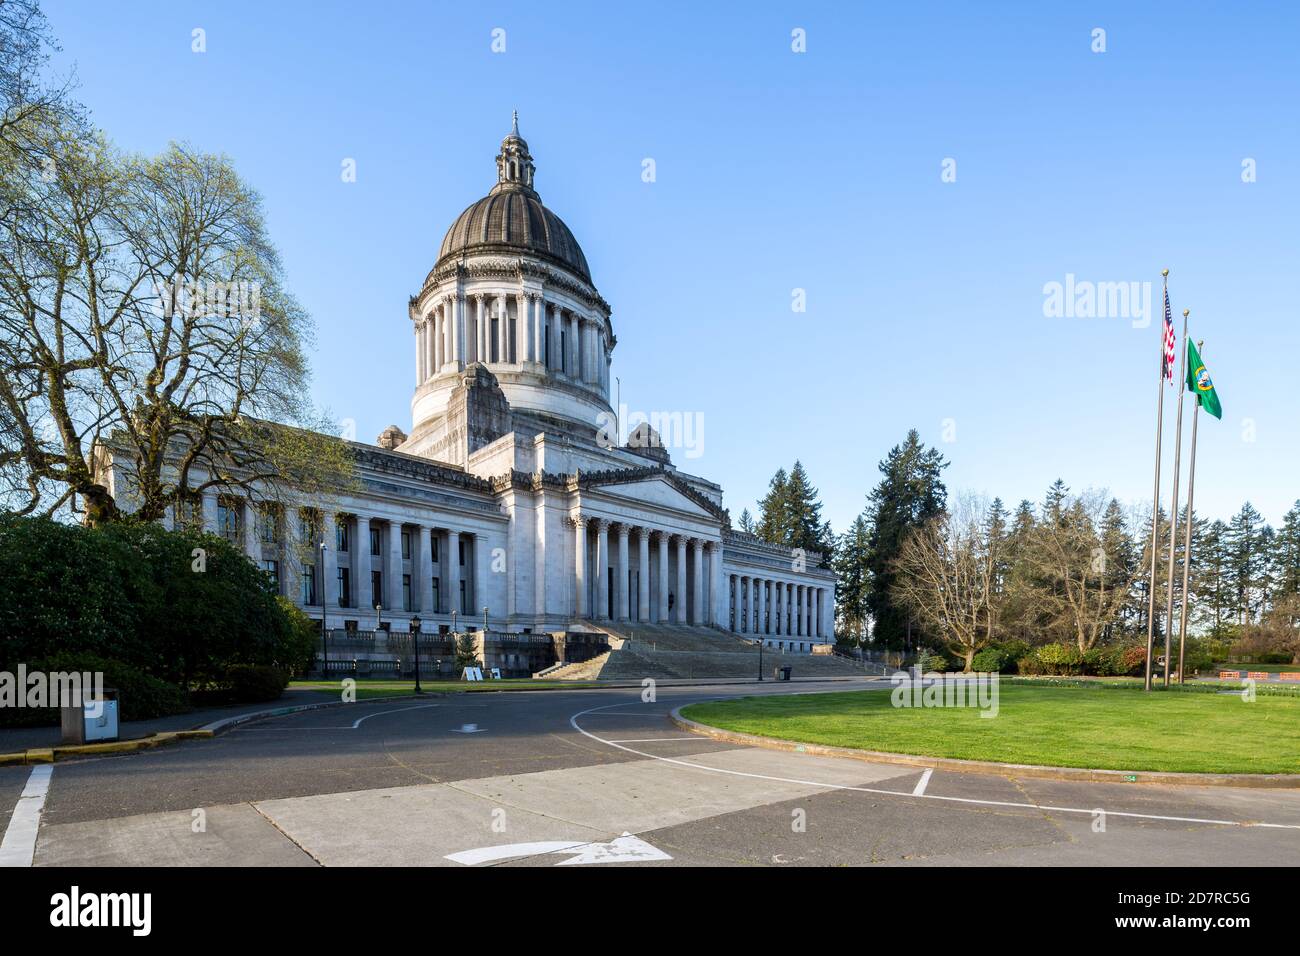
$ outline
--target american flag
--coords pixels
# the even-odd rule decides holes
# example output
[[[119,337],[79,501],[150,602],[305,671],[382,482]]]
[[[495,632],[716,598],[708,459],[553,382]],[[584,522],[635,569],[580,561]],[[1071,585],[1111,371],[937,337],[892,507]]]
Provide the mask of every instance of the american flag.
[[[1164,290],[1164,340],[1163,371],[1172,385],[1174,379],[1176,334],[1172,320],[1167,285]]]

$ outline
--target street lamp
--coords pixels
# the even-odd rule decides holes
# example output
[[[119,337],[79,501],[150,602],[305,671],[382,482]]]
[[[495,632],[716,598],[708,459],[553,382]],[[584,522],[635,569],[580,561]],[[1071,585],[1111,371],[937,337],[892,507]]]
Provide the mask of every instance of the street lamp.
[[[414,615],[410,621],[409,628],[413,639],[415,660],[415,683],[414,694],[422,694],[420,678],[419,639],[422,621],[418,615]]]
[[[377,615],[376,632],[382,631],[382,605],[379,603],[375,603],[374,608]]]
[[[763,653],[764,643],[761,637],[758,641],[759,654],[758,679],[760,682],[764,680],[763,673]]]
[[[325,578],[324,580],[326,544],[323,538],[320,543],[320,560],[319,564],[321,576],[321,585],[320,594],[322,614],[321,636],[322,640],[322,678],[328,679],[327,668],[327,634],[325,588]]]

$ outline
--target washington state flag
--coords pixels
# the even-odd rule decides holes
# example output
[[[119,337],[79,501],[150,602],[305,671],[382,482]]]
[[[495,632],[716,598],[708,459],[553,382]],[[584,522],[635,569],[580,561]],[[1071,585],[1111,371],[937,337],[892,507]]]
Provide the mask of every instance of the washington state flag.
[[[1188,341],[1187,376],[1186,382],[1187,388],[1195,394],[1200,404],[1208,413],[1221,420],[1222,411],[1218,396],[1209,374],[1205,367],[1195,343]]]

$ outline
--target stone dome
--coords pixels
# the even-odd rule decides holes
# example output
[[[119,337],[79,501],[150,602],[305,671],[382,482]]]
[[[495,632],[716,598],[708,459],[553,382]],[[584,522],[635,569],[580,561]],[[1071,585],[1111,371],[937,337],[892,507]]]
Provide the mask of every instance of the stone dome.
[[[461,213],[443,238],[438,256],[438,266],[470,253],[531,254],[558,264],[590,283],[591,278],[586,258],[572,232],[556,214],[544,206],[533,187],[534,166],[525,140],[518,134],[517,115],[513,129],[503,140],[497,159],[498,183],[489,194],[471,205]]]

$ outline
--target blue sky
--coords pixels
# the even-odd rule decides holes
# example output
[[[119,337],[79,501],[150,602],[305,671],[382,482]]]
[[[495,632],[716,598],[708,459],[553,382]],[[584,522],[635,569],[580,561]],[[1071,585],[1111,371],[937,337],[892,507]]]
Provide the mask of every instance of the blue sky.
[[[1248,498],[1275,524],[1300,493],[1296,284],[1300,230],[1300,71],[1294,67],[1295,4],[1232,9],[1196,3],[648,4],[360,3],[46,2],[46,11],[97,122],[126,149],[155,152],[174,139],[227,154],[260,192],[293,289],[317,322],[313,390],[318,402],[370,441],[390,422],[409,430],[415,359],[406,310],[454,217],[495,182],[493,158],[515,108],[537,164],[537,190],[581,241],[619,337],[613,368],[631,410],[696,412],[704,417],[704,455],[678,464],[723,484],[733,516],[761,496],[774,469],[802,458],[838,532],[861,510],[881,456],[913,427],[949,457],[948,487],[1037,500],[1058,475],[1074,488],[1103,487],[1134,503],[1150,495],[1158,320],[1139,330],[1131,318],[1045,317],[1043,287],[1052,281],[1151,282],[1158,313],[1160,269],[1168,266],[1174,312],[1187,308],[1226,409],[1222,423],[1201,416],[1197,511],[1225,519]],[[806,30],[807,53],[791,52],[793,29]],[[343,159],[356,159],[357,182],[341,182]],[[807,312],[791,311],[793,289],[806,289]],[[207,52],[191,52],[193,29],[206,31]],[[493,29],[505,29],[506,52],[491,52]],[[655,159],[657,181],[642,182],[643,159]],[[1094,28],[1105,29],[1105,53],[1092,52]],[[956,160],[956,181],[941,181],[942,163]],[[1256,182],[1242,182],[1243,160],[1254,160]]]

